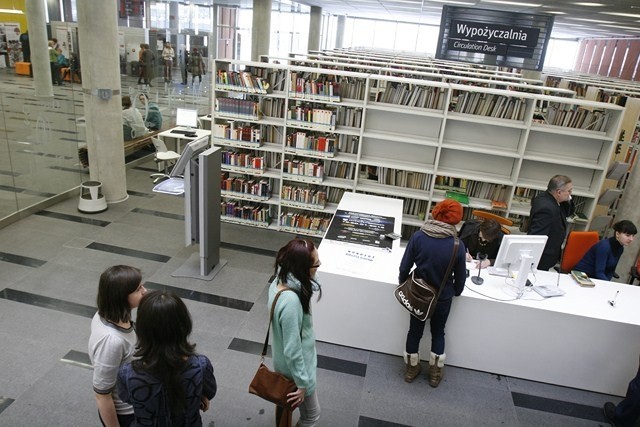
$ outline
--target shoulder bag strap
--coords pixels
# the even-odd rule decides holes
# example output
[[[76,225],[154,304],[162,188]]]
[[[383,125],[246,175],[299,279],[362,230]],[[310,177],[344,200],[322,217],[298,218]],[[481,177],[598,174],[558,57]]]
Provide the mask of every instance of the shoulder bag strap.
[[[262,359],[266,356],[268,347],[269,336],[270,332],[270,327],[272,322],[276,304],[281,294],[286,291],[291,290],[290,288],[286,288],[277,292],[271,307],[269,323],[265,340],[263,348],[261,355]]]
[[[459,245],[459,239],[456,235],[454,238],[454,243],[452,255],[442,282],[438,290],[438,294],[437,295],[436,300],[439,299],[441,293],[449,277],[455,261],[457,252]]]

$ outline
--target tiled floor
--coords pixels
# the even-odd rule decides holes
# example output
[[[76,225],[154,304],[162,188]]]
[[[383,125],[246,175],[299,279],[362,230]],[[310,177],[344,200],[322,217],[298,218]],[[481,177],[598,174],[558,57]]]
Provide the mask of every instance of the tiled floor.
[[[98,425],[91,387],[91,372],[86,351],[90,319],[94,311],[98,274],[116,262],[140,267],[150,289],[170,289],[186,300],[194,320],[193,338],[200,351],[212,359],[220,389],[209,411],[204,414],[205,426],[272,426],[273,408],[246,391],[256,367],[267,320],[266,291],[275,251],[293,235],[223,224],[221,257],[229,262],[211,282],[171,276],[196,249],[183,246],[182,198],[151,193],[151,162],[128,171],[129,199],[96,216],[77,213],[77,200],[71,199],[0,230],[0,396],[0,426],[79,426]],[[398,357],[318,342],[318,391],[323,410],[322,426],[589,426],[606,425],[599,408],[605,401],[619,398],[447,366],[441,387],[431,389],[423,376],[411,385],[402,381],[403,363]]]
[[[98,275],[111,264],[129,264],[141,268],[149,289],[170,289],[185,299],[194,319],[193,341],[212,360],[220,389],[208,412],[203,415],[205,426],[273,426],[273,407],[246,391],[257,366],[267,324],[266,292],[276,250],[294,236],[287,234],[223,224],[221,257],[229,262],[211,282],[171,276],[196,249],[184,247],[182,198],[152,193],[149,175],[155,169],[150,161],[127,171],[129,199],[95,215],[79,214],[76,199],[69,199],[0,230],[0,426],[98,426],[87,353],[90,319],[94,312]],[[403,381],[403,361],[398,357],[318,342],[318,392],[322,410],[321,426],[590,426],[607,425],[599,410],[605,401],[620,398],[447,366],[442,384],[436,390],[429,387],[423,375],[411,385]],[[60,174],[83,175],[83,171],[73,167],[58,167]],[[15,184],[0,188],[2,193],[23,191]]]

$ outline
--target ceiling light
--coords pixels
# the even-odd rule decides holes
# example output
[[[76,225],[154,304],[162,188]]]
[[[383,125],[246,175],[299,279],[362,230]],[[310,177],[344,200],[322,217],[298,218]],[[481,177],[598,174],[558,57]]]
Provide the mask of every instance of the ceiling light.
[[[11,14],[23,14],[25,13],[21,10],[11,9],[2,8],[1,10],[0,8],[0,13]]]
[[[640,18],[640,14],[623,13],[611,12],[599,12],[597,13],[604,14],[618,16],[634,18]]]
[[[602,24],[601,26],[606,27],[618,28],[622,29],[626,29],[634,31],[640,31],[640,28],[636,27],[625,26],[617,25]]]
[[[565,12],[557,11],[545,11],[545,13],[547,13],[559,15],[563,15],[567,14]]]
[[[482,3],[489,3],[500,4],[517,6],[528,7],[539,7],[543,6],[541,4],[529,3],[525,3],[513,1],[499,0],[482,0]]]
[[[431,2],[441,3],[454,4],[466,5],[471,6],[475,6],[476,4],[476,2],[469,2],[454,0],[428,0]]]
[[[607,5],[601,3],[583,2],[572,2],[571,4],[579,6],[592,7],[603,7]]]
[[[600,20],[584,18],[580,18],[568,17],[565,19],[574,20],[588,22],[598,23],[607,24],[615,24],[615,22],[611,21]]]

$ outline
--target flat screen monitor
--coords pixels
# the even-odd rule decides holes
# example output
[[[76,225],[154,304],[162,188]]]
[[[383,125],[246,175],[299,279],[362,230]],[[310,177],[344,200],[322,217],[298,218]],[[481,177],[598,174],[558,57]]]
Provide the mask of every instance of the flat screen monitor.
[[[193,128],[198,128],[198,114],[197,110],[189,109],[177,108],[176,113],[176,126],[179,126]]]
[[[494,264],[494,268],[499,269],[504,269],[510,273],[515,275],[515,279],[512,284],[507,280],[507,284],[515,288],[515,297],[519,299],[523,296],[528,276],[528,274],[537,268],[548,238],[546,235],[505,235],[502,241]]]
[[[209,140],[209,136],[206,135],[191,141],[187,144],[169,175],[171,177],[179,177],[183,176],[186,167],[189,161],[205,150],[210,147]]]
[[[530,271],[537,268],[548,237],[544,235],[505,235],[502,241],[493,266],[498,269],[505,269],[512,272],[520,270],[522,259],[526,257],[526,271]]]

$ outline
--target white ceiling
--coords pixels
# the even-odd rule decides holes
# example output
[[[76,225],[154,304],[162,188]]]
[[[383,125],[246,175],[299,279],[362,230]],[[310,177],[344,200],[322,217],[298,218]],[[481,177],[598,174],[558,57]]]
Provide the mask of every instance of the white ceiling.
[[[540,14],[555,14],[555,21],[551,37],[562,38],[607,37],[633,37],[640,38],[640,0],[549,0],[506,1],[498,0],[369,0],[298,0],[303,4],[322,7],[324,13],[356,17],[439,25],[442,5],[449,4],[453,6],[476,7],[481,8]],[[622,16],[617,14],[629,14],[633,16]],[[280,3],[289,3],[285,0]]]

